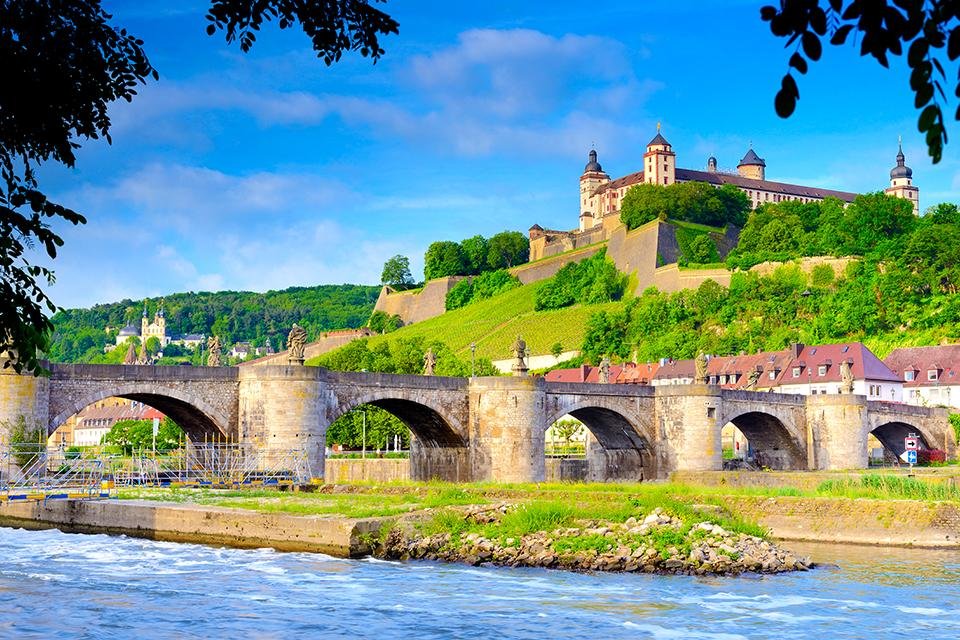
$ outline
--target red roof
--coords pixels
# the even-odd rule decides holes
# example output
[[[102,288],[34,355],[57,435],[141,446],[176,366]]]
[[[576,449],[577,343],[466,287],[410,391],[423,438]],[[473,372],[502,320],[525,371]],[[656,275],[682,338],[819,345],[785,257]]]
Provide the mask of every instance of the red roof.
[[[620,384],[649,384],[657,370],[657,363],[625,364],[611,364],[609,371],[609,382]],[[545,374],[545,379],[550,382],[599,383],[599,367],[585,364],[577,368],[552,370]]]
[[[850,363],[852,376],[856,380],[889,381],[899,381],[900,379],[889,367],[860,342],[804,346],[797,357],[790,362],[788,367],[784,368],[777,382],[780,385],[831,382],[841,382],[840,365],[845,360]],[[800,375],[794,379],[792,369],[800,366]],[[820,375],[820,366],[825,367],[824,375]]]
[[[960,345],[943,345],[939,346],[898,348],[892,351],[883,362],[904,382],[904,387],[939,386],[960,384]],[[909,369],[914,372],[914,380],[905,380],[905,374]],[[928,372],[932,370],[936,371],[936,379],[930,381]]]

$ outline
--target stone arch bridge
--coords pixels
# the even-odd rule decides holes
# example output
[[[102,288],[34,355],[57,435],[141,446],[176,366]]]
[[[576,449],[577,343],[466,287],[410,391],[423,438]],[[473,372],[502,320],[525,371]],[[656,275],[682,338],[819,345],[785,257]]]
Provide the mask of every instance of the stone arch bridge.
[[[364,403],[388,410],[409,426],[413,434],[411,474],[414,479],[541,481],[545,477],[544,434],[549,425],[569,413],[589,428],[588,478],[595,480],[634,480],[666,477],[673,470],[714,470],[722,468],[721,429],[727,422],[738,426],[771,467],[786,469],[849,469],[867,466],[867,436],[871,433],[896,454],[902,452],[904,434],[917,433],[925,447],[956,453],[956,440],[945,409],[868,401],[861,395],[804,396],[728,390],[706,385],[650,386],[546,382],[543,378],[495,377],[473,379],[366,373],[348,373],[303,366],[221,367],[166,367],[123,365],[52,365],[49,378],[0,372],[0,447],[5,440],[7,426],[21,417],[52,432],[73,414],[96,401],[113,395],[143,402],[173,417],[193,439],[219,437],[272,449],[306,448],[315,474],[322,477],[326,429],[336,418]]]

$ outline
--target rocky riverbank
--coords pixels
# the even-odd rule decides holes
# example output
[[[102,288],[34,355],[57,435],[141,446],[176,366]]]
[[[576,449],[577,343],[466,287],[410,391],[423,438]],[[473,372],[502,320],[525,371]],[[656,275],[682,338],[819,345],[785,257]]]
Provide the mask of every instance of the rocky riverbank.
[[[579,571],[606,571],[704,575],[737,575],[745,572],[776,573],[811,569],[813,563],[757,536],[731,532],[716,524],[707,521],[689,524],[656,508],[642,519],[632,517],[623,522],[586,521],[569,526],[518,535],[489,535],[468,529],[495,524],[516,506],[506,504],[463,509],[462,526],[448,515],[443,519],[451,531],[431,531],[425,522],[406,521],[394,525],[376,549],[376,555],[388,559],[419,559],[466,563],[472,565],[484,564],[552,568]]]

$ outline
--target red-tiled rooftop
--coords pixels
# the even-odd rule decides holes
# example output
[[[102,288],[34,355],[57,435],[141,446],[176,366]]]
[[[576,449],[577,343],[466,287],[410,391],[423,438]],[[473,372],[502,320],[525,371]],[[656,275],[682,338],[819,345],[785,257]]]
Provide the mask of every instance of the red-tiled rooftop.
[[[895,349],[885,358],[884,362],[903,382],[905,387],[960,385],[960,344],[922,347],[911,347]],[[914,372],[913,380],[905,380],[905,373],[908,369]],[[928,373],[931,369],[937,371],[936,379],[930,381]]]

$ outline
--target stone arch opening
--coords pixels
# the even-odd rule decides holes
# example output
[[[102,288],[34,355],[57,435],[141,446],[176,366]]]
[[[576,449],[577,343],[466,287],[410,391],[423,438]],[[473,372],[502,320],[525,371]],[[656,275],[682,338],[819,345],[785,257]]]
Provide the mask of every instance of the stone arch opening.
[[[730,448],[734,460],[741,460],[748,466],[778,470],[801,470],[807,468],[807,457],[805,451],[805,445],[798,441],[781,419],[771,414],[758,411],[750,411],[732,417],[721,425],[722,442],[724,449]],[[724,466],[731,465],[728,460]]]
[[[403,423],[421,446],[435,448],[466,447],[465,440],[449,421],[435,409],[422,403],[400,398],[373,398],[363,398],[345,407],[341,407],[337,415],[331,420],[331,424],[341,417],[366,405],[372,406],[385,410]]]
[[[567,457],[553,463],[557,467],[552,474],[562,480],[575,479],[600,482],[611,481],[640,481],[657,478],[657,467],[652,438],[647,434],[638,420],[631,420],[621,412],[605,407],[586,405],[567,410],[564,414],[554,417],[546,426],[545,438],[552,428],[568,416],[582,424],[585,429],[583,457]]]
[[[213,409],[194,399],[189,399],[172,392],[147,392],[135,389],[121,389],[104,390],[91,394],[57,415],[52,417],[48,426],[48,434],[52,434],[72,416],[78,414],[88,407],[100,401],[110,398],[120,398],[142,403],[168,416],[181,427],[191,441],[200,442],[206,439],[221,439],[230,438],[231,434],[225,419],[217,415]]]
[[[409,463],[411,480],[426,480],[437,479],[456,482],[471,480],[471,468],[465,431],[456,418],[444,415],[441,411],[422,402],[396,397],[379,397],[375,395],[368,395],[339,406],[337,413],[330,421],[331,425],[338,419],[365,405],[376,407],[389,413],[405,425],[410,433]]]
[[[916,426],[900,421],[895,421],[886,422],[872,429],[868,434],[875,438],[883,448],[883,461],[894,464],[899,463],[901,454],[905,452],[905,444],[904,439],[909,435],[916,435],[919,441],[918,443],[921,450],[935,448],[927,437]],[[870,445],[868,440],[868,450]]]

